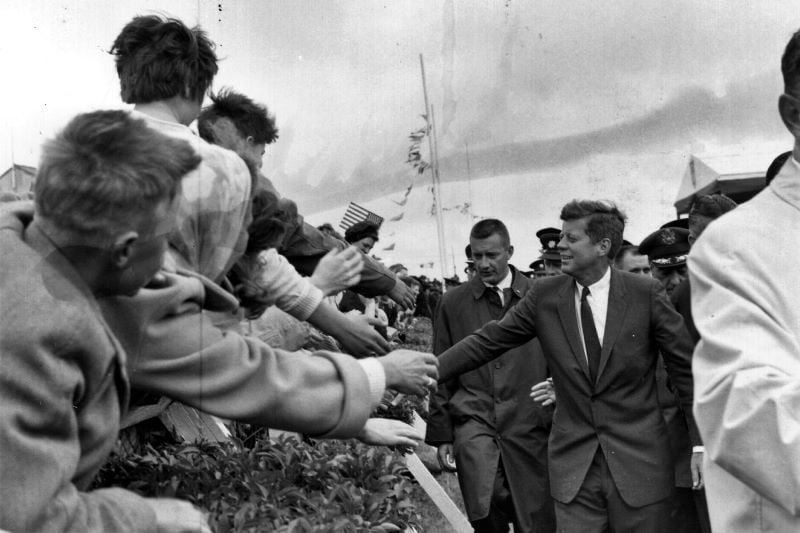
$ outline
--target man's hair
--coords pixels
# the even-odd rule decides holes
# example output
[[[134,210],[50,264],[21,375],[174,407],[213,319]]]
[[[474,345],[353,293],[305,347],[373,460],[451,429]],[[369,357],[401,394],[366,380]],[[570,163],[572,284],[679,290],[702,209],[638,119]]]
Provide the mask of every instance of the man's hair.
[[[255,143],[271,144],[278,139],[278,130],[276,126],[274,116],[270,115],[266,106],[258,104],[248,97],[229,88],[223,88],[215,95],[209,96],[213,103],[202,110],[198,118],[198,131],[201,137],[210,143],[217,143],[211,124],[222,118],[227,118],[233,123],[240,135],[244,137],[252,137]]]
[[[629,244],[623,244],[620,248],[614,258],[614,262],[615,266],[619,268],[627,255],[639,254],[639,248],[637,245]]]
[[[72,119],[56,137],[43,144],[35,184],[36,215],[58,232],[87,243],[106,243],[151,212],[158,203],[174,199],[181,178],[200,164],[201,159],[187,141],[166,136],[148,127],[144,121],[134,118],[127,111],[113,110],[81,114]]]
[[[376,242],[379,240],[378,235],[378,226],[371,222],[365,221],[361,221],[352,225],[345,231],[344,240],[349,243],[353,243],[368,237],[372,237]]]
[[[570,221],[588,217],[587,234],[593,244],[604,238],[608,238],[611,244],[607,257],[613,260],[622,245],[626,216],[617,207],[614,203],[607,201],[581,200],[572,200],[563,207],[560,215],[561,221]]]
[[[485,219],[476,223],[470,231],[470,239],[485,239],[494,234],[498,234],[507,248],[510,244],[510,236],[506,226],[503,222],[497,219]]]
[[[116,57],[116,67],[120,82],[122,100],[127,103],[147,103],[179,96],[200,102],[210,87],[218,69],[215,45],[200,27],[188,28],[181,20],[155,15],[136,17],[125,26],[112,44],[110,53]]]
[[[689,217],[690,221],[697,216],[702,216],[707,217],[713,220],[725,213],[733,209],[738,205],[732,199],[722,194],[717,194],[708,195],[698,195],[695,199],[690,210]]]
[[[784,92],[796,96],[800,96],[800,29],[793,34],[786,46],[782,57],[781,66],[784,82]]]

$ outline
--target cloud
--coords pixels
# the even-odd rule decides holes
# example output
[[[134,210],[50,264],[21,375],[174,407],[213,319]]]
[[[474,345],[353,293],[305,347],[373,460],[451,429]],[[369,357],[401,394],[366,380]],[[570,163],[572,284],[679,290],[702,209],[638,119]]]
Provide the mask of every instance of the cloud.
[[[502,175],[532,173],[572,166],[599,154],[629,154],[632,161],[639,155],[685,150],[692,144],[737,145],[753,138],[774,138],[784,133],[775,108],[777,71],[768,72],[729,85],[721,96],[706,88],[694,86],[685,87],[663,105],[638,117],[581,133],[545,139],[532,139],[469,150],[469,176],[473,179]],[[317,187],[307,187],[297,191],[305,197],[304,207],[312,211],[355,199],[367,201],[402,190],[413,173],[407,168],[387,175],[381,168],[391,168],[404,154],[395,150],[390,160],[376,160],[365,162],[345,181],[326,180]],[[440,176],[443,181],[459,181],[467,178],[467,159],[462,151],[451,151],[440,156]],[[429,179],[427,175],[419,179]]]

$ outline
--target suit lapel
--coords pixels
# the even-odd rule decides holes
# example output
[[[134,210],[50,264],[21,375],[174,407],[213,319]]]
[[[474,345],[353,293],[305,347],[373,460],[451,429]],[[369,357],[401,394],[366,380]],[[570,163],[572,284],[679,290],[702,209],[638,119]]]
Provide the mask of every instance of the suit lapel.
[[[565,335],[571,349],[581,368],[587,379],[590,381],[590,375],[587,361],[581,340],[581,334],[578,326],[575,302],[574,289],[574,282],[573,278],[565,275],[566,281],[559,292],[558,297],[558,310],[561,323],[564,329]]]
[[[627,309],[625,298],[625,290],[624,281],[616,270],[612,267],[611,274],[607,314],[600,361],[598,371],[598,382],[607,364],[613,346],[624,322]]]

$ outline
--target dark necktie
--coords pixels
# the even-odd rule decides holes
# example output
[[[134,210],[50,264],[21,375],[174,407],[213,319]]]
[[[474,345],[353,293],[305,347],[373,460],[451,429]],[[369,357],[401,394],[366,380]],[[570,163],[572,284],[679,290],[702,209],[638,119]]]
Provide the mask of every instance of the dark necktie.
[[[580,315],[590,374],[592,384],[596,381],[601,353],[601,347],[593,318],[593,315],[587,297],[590,293],[588,287],[584,287],[581,294],[581,298]]]
[[[488,286],[486,289],[486,298],[490,305],[489,306],[490,315],[494,320],[501,317],[503,305],[500,293],[500,289],[496,286]]]

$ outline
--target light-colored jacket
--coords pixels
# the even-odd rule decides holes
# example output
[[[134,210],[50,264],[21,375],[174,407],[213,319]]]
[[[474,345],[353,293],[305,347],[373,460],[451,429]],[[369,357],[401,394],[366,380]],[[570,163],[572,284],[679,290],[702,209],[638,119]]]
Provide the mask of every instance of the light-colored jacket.
[[[328,437],[353,437],[360,431],[383,392],[384,382],[371,382],[363,365],[381,365],[374,358],[358,361],[348,355],[323,351],[310,353],[276,350],[257,339],[215,326],[215,313],[234,312],[238,305],[232,296],[207,278],[189,271],[163,272],[164,283],[147,285],[132,297],[119,296],[99,299],[99,303],[106,320],[128,354],[127,363],[132,387],[164,395],[216,416]]]
[[[693,368],[696,390],[694,411],[706,448],[705,483],[713,531],[726,532],[800,532],[800,322],[800,167],[791,158],[768,188],[754,198],[710,224],[692,249],[689,260],[694,319],[702,339],[694,352]]]
[[[146,499],[126,490],[114,488],[85,492],[92,479],[106,460],[116,441],[120,417],[127,407],[128,389],[123,352],[101,317],[93,296],[73,268],[42,233],[29,226],[34,207],[28,202],[26,206],[5,205],[0,212],[0,404],[0,529],[16,532],[95,532],[118,531],[156,532],[156,517]]]

